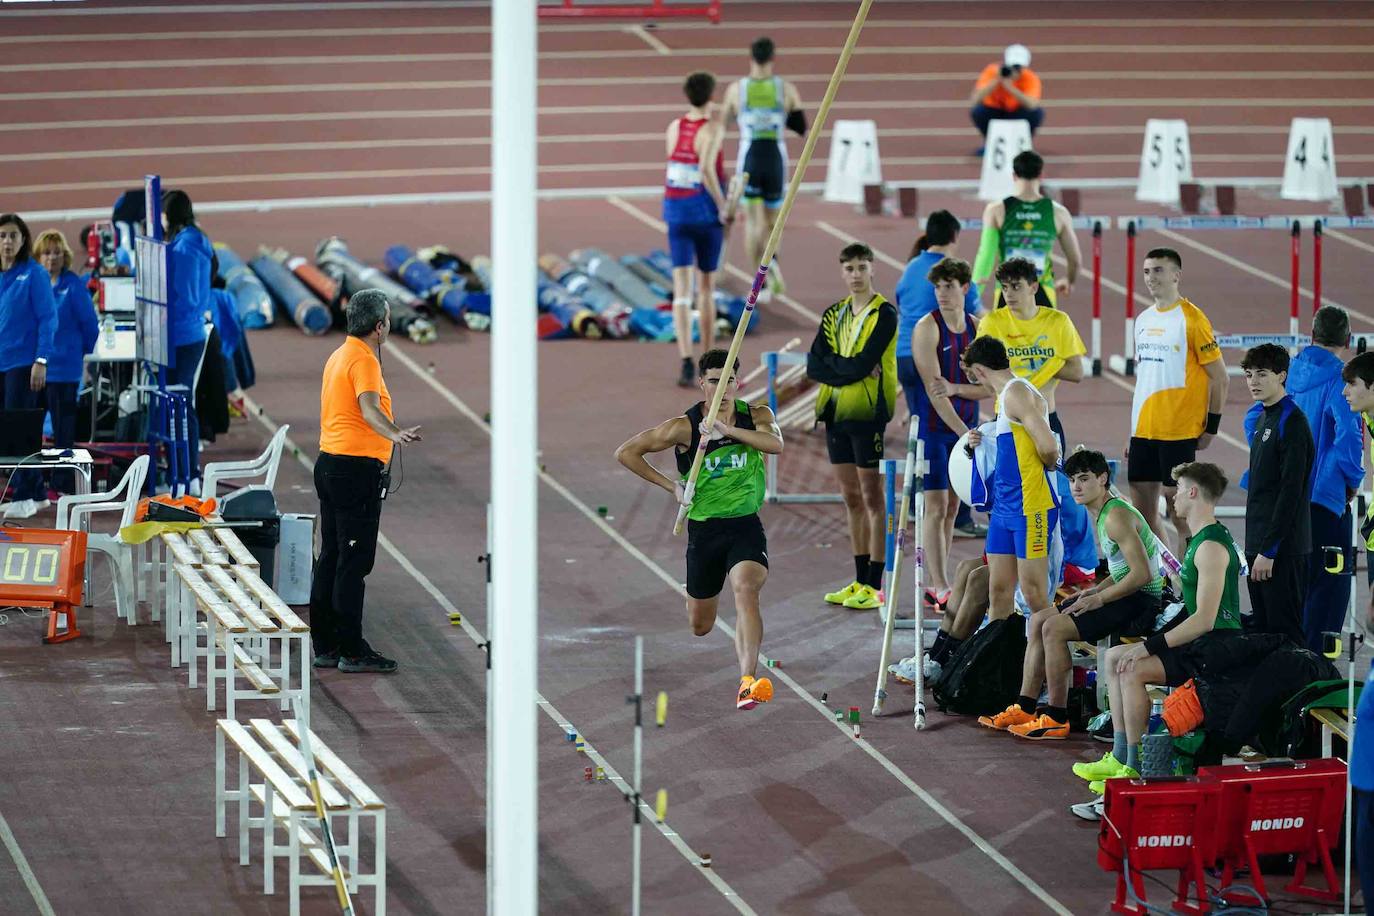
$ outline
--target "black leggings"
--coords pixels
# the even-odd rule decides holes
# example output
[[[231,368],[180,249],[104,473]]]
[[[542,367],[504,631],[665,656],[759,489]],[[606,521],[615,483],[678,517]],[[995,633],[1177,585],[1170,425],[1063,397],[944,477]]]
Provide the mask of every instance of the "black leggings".
[[[345,658],[361,656],[368,648],[362,636],[362,618],[366,577],[372,570],[375,558],[381,508],[380,487],[383,464],[377,459],[354,456],[340,456],[321,452],[314,470],[314,481],[320,503],[321,550],[315,564],[310,603],[310,622],[316,654],[337,650]]]

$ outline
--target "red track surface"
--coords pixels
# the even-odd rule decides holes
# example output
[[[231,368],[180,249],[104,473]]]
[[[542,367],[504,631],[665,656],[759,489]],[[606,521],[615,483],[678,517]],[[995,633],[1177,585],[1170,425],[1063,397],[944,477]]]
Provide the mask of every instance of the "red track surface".
[[[868,721],[878,629],[816,600],[849,567],[839,507],[765,509],[773,566],[766,593],[766,652],[784,660],[777,701],[748,716],[728,708],[734,665],[725,637],[691,638],[676,593],[683,543],[670,537],[672,507],[617,468],[609,451],[628,434],[683,409],[669,347],[562,341],[541,346],[539,444],[554,487],[541,488],[541,692],[623,771],[629,770],[628,684],[632,635],[648,636],[647,688],[671,692],[670,728],[647,736],[646,786],[670,789],[669,823],[757,913],[881,912],[917,900],[922,912],[1035,913],[1045,906],[895,775],[904,773],[1070,913],[1101,912],[1112,884],[1094,865],[1095,833],[1064,810],[1085,796],[1068,765],[1101,750],[1081,740],[1029,747],[937,713],[921,736],[904,716]],[[202,202],[348,194],[433,193],[486,188],[489,52],[485,12],[392,10],[63,16],[0,13],[11,76],[0,105],[5,208],[27,212],[104,206],[151,170]],[[1041,143],[1055,179],[1133,176],[1146,117],[1187,117],[1199,176],[1278,176],[1290,117],[1331,114],[1342,176],[1369,173],[1374,112],[1349,73],[1368,70],[1370,4],[1304,3],[1297,26],[1293,4],[1152,4],[1150,26],[1116,5],[1038,4],[1037,22],[1005,27],[1021,4],[879,3],[834,115],[878,119],[888,180],[977,177],[963,99],[972,73],[1010,40],[1026,41],[1046,82],[1050,111]],[[284,912],[211,829],[211,717],[166,667],[166,651],[151,627],[130,631],[101,609],[84,642],[40,650],[32,620],[0,628],[2,748],[0,806],[57,912]],[[369,588],[369,638],[404,664],[394,679],[320,678],[315,728],[390,804],[391,913],[480,912],[484,891],[484,688],[482,656],[410,573],[383,552]],[[669,56],[617,24],[541,28],[541,188],[654,185],[660,178],[661,128],[680,106],[677,82],[694,67],[741,73],[747,41],[768,31],[780,42],[780,66],[814,107],[847,24],[846,4],[729,5],[722,27],[672,22],[652,32]],[[487,409],[488,338],[444,327],[439,345],[396,344],[385,360],[400,417],[425,426],[426,441],[406,453],[405,482],[384,515],[383,531],[417,570],[485,632],[481,553],[488,474],[486,436],[452,401]],[[547,912],[621,913],[628,897],[628,812],[609,787],[582,785],[580,759],[548,719],[541,719],[541,900]],[[323,235],[342,234],[360,256],[377,261],[385,245],[442,242],[468,255],[489,248],[486,204],[208,214],[205,229],[246,254],[264,242],[307,254]],[[839,293],[831,257],[850,233],[901,264],[916,234],[914,225],[803,197],[786,228],[783,260],[795,305],[765,309],[745,361],[797,335],[809,341],[816,314]],[[1287,234],[1214,232],[1187,236],[1218,254],[1146,233],[1139,244],[1173,243],[1185,256],[1185,290],[1225,332],[1287,329]],[[338,338],[307,339],[282,326],[252,338],[261,378],[252,396],[309,451],[316,439],[318,367]],[[550,251],[592,246],[619,253],[662,247],[654,199],[545,201],[540,210],[541,245]],[[730,903],[651,829],[646,840],[646,912],[730,913]],[[1124,439],[1129,382],[1102,378],[1059,391],[1069,438],[1114,451]],[[1323,298],[1361,308],[1368,251],[1330,236]],[[814,440],[793,435],[783,472],[792,487],[829,489]],[[857,745],[800,696],[825,693],[831,706],[862,706],[866,745]],[[287,460],[278,489],[286,511],[313,511],[309,473]],[[77,61],[234,59],[192,67],[62,70]],[[266,430],[243,422],[213,456],[256,453]],[[976,217],[982,206],[958,194],[923,192],[922,204]],[[1141,212],[1126,193],[1085,193],[1092,213]],[[27,912],[28,893],[0,855],[0,897]],[[1121,293],[1107,289],[1106,350],[1120,352]],[[1106,277],[1124,279],[1124,238],[1113,231],[1106,239]],[[1208,454],[1238,477],[1245,453],[1221,441]],[[1084,281],[1067,305],[1086,338],[1090,289]],[[1243,192],[1243,212],[1295,212],[1294,206]],[[1237,436],[1245,394],[1237,384],[1224,428]],[[608,530],[574,504],[610,507]],[[213,123],[215,118],[267,114],[267,123]],[[305,910],[329,912],[327,894],[311,892]],[[1258,60],[1265,70],[1305,75],[1249,80]],[[878,286],[891,289],[897,269],[884,260]],[[1179,43],[1232,49],[1167,54]],[[195,33],[175,41],[121,34]],[[1353,319],[1359,332],[1374,326],[1373,311]]]

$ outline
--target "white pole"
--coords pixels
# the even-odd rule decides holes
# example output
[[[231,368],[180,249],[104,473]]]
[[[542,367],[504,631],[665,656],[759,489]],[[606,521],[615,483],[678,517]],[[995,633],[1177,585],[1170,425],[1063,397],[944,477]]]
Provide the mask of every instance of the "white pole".
[[[492,775],[488,797],[491,843],[487,867],[493,871],[488,913],[535,916],[538,909],[537,874],[538,798],[536,730],[537,640],[537,378],[535,290],[537,150],[537,21],[536,0],[504,0],[492,4],[492,187],[493,319],[491,332],[492,477],[492,606],[491,619],[493,715],[487,726]]]
[[[640,807],[642,788],[642,709],[643,681],[643,636],[635,636],[634,691],[631,699],[634,706],[633,763],[633,782],[630,801],[633,807],[632,828],[632,916],[641,916],[641,904],[642,819]]]

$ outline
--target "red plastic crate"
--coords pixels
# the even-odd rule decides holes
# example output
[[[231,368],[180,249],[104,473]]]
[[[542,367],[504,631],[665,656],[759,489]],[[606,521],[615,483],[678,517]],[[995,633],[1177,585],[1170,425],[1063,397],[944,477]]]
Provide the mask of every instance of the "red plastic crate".
[[[1341,899],[1330,849],[1340,840],[1345,798],[1346,764],[1339,759],[1329,758],[1280,764],[1212,766],[1199,769],[1198,777],[1215,781],[1221,790],[1216,855],[1224,862],[1222,885],[1230,884],[1238,866],[1250,866],[1250,883],[1265,899],[1269,898],[1259,867],[1258,856],[1274,854],[1297,854],[1295,874],[1284,890],[1326,901]],[[1320,863],[1327,885],[1325,889],[1303,883],[1310,865]],[[1227,899],[1239,904],[1256,902],[1233,896]]]
[[[1215,833],[1220,787],[1216,782],[1193,777],[1158,780],[1113,779],[1106,782],[1104,813],[1100,828],[1098,862],[1104,870],[1117,872],[1117,889],[1112,911],[1138,915],[1149,911],[1127,899],[1127,881],[1139,901],[1147,899],[1142,871],[1178,869],[1179,878],[1173,910],[1199,915],[1209,911],[1202,869],[1216,859]],[[1188,900],[1192,891],[1195,902]]]

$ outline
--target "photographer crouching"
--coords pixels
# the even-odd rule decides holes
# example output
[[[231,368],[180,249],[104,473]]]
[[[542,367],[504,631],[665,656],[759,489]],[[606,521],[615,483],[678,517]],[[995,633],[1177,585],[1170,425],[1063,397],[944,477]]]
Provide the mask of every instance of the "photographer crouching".
[[[1030,68],[1031,53],[1023,44],[1012,44],[1005,49],[1002,63],[989,63],[979,75],[970,97],[972,120],[986,142],[990,121],[998,119],[1018,119],[1027,121],[1032,137],[1044,119],[1044,111],[1041,105],[1042,87],[1040,78]],[[983,156],[985,146],[980,146],[974,155]],[[1008,156],[1015,155],[1016,151],[1011,151]]]
[[[335,667],[347,673],[389,673],[397,670],[397,662],[374,651],[361,635],[365,580],[374,565],[381,508],[390,484],[390,465],[394,447],[420,440],[420,426],[402,428],[393,423],[392,402],[382,374],[380,355],[390,329],[390,305],[384,292],[366,288],[351,298],[347,308],[347,339],[327,360],[322,378],[320,452],[313,472],[320,507],[321,550],[315,562],[310,604],[310,618],[315,668]]]

